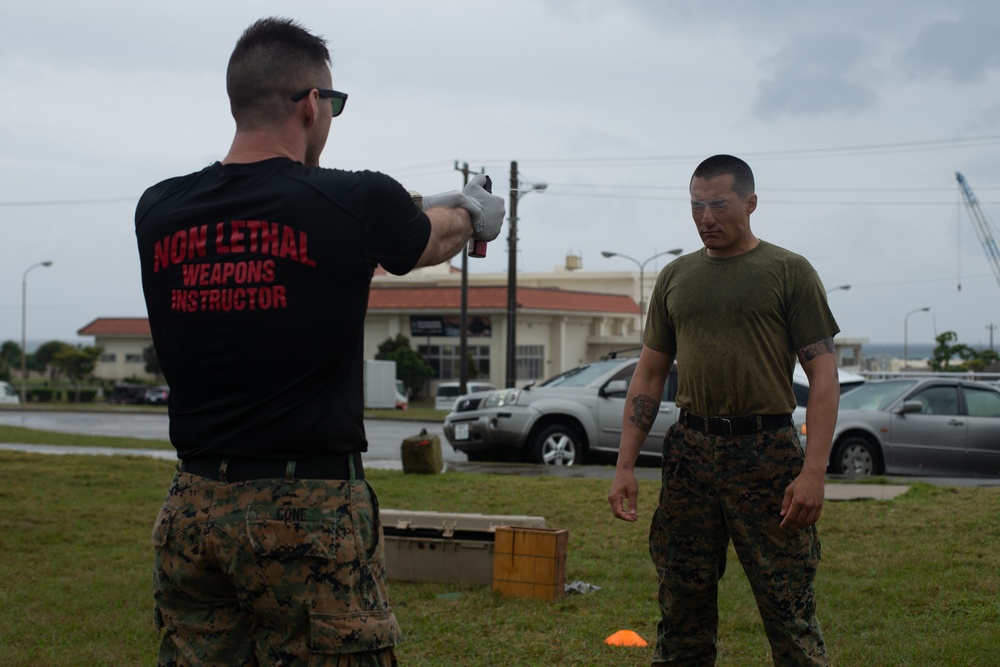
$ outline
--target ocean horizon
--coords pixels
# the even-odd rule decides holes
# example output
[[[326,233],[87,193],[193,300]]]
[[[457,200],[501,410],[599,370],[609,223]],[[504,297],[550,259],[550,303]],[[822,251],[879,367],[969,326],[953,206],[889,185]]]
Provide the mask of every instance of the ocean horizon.
[[[906,354],[911,360],[930,359],[933,355],[933,351],[937,344],[915,343],[910,342],[906,346],[902,343],[866,343],[862,345],[861,354],[862,358],[891,359],[904,359],[904,346],[906,349]]]

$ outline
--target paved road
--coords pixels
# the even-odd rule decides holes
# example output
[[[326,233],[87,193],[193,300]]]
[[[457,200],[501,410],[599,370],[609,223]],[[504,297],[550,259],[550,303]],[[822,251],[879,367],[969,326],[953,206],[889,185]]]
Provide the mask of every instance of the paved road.
[[[369,440],[369,451],[364,457],[366,468],[401,469],[400,444],[404,438],[419,433],[422,427],[441,438],[442,456],[447,470],[486,472],[505,474],[612,478],[614,466],[575,466],[571,468],[495,463],[470,463],[464,455],[453,450],[444,437],[440,424],[411,421],[369,420],[365,425]],[[168,424],[166,414],[74,412],[37,412],[17,410],[0,410],[0,424],[60,432],[167,440]],[[949,486],[1000,486],[1000,479],[952,478],[889,478],[896,488],[880,491],[872,485],[828,484],[828,495],[832,487],[838,487],[841,494],[850,492],[849,498],[880,497],[880,492],[892,496],[911,482],[920,481]],[[175,458],[172,450],[152,450],[92,449],[38,445],[0,444],[0,449],[54,453],[82,453],[154,456],[160,458]],[[658,466],[636,468],[637,476],[646,479],[658,479],[660,474]]]
[[[0,424],[41,430],[92,435],[116,436],[168,440],[168,419],[165,413],[150,414],[145,413],[55,412],[1,410],[0,415]],[[402,440],[426,428],[429,434],[435,434],[440,437],[442,445],[442,456],[445,461],[466,462],[466,456],[453,450],[445,438],[440,423],[424,423],[412,421],[378,420],[369,420],[364,424],[369,441],[369,451],[365,455],[365,461],[400,461],[400,447]]]

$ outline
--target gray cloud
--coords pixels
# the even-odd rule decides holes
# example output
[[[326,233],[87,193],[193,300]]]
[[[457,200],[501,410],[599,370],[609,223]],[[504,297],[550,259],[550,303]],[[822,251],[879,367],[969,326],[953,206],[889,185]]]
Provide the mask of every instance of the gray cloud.
[[[783,116],[818,116],[839,113],[853,113],[873,108],[878,100],[868,67],[862,68],[861,63],[871,58],[871,50],[859,37],[844,35],[829,35],[821,37],[802,37],[789,43],[761,63],[765,70],[770,70],[771,76],[759,80],[757,95],[753,108],[754,115],[764,120],[771,120]]]
[[[912,77],[922,79],[932,76],[942,76],[956,83],[965,84],[982,82],[989,74],[1000,69],[1000,41],[996,40],[1000,28],[1000,18],[994,10],[981,15],[967,16],[960,20],[950,19],[937,20],[925,26],[911,45],[902,55],[903,69]]]

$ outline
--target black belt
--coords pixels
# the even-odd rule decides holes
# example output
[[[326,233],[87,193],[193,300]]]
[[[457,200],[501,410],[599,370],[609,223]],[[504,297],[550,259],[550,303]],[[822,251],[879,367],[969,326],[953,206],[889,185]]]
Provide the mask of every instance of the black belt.
[[[202,457],[181,459],[179,466],[180,471],[224,482],[238,482],[267,479],[314,479],[347,480],[351,479],[351,464],[353,459],[353,479],[360,480],[365,479],[360,452],[329,455],[315,458],[292,460],[276,460],[239,457]]]
[[[691,429],[709,434],[726,437],[748,435],[764,431],[776,430],[793,424],[792,416],[788,414],[772,415],[755,415],[740,417],[719,417],[707,418],[694,414],[682,409],[678,419],[679,423]]]

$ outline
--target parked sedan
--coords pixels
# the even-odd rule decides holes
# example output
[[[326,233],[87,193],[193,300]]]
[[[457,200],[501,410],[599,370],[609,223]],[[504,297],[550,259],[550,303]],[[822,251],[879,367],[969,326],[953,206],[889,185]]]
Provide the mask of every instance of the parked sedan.
[[[931,378],[870,381],[842,396],[830,463],[830,472],[857,475],[888,474],[907,475],[1000,477],[1000,389],[992,385],[942,376]]]
[[[471,460],[489,458],[514,458],[554,465],[582,464],[588,454],[598,452],[617,453],[628,386],[637,363],[637,358],[613,358],[593,362],[567,371],[538,385],[530,385],[521,389],[503,389],[457,401],[455,410],[447,415],[443,427],[446,438],[454,448],[467,454]],[[678,417],[674,403],[677,385],[676,375],[673,371],[668,377],[657,416],[642,450],[642,454],[660,455],[665,431]]]

